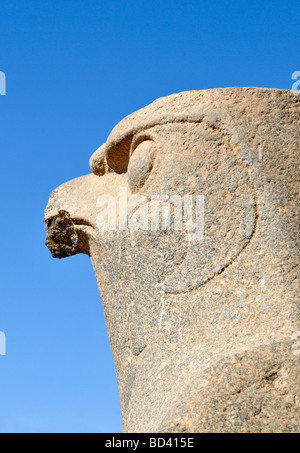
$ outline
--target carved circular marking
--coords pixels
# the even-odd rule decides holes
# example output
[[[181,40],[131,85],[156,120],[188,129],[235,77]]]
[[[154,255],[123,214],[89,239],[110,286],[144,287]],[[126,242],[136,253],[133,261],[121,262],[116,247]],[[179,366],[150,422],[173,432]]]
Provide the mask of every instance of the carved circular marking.
[[[135,193],[141,189],[150,175],[153,165],[156,153],[156,147],[155,143],[151,140],[144,140],[135,148],[130,158],[127,172],[128,176],[128,182],[131,192]]]

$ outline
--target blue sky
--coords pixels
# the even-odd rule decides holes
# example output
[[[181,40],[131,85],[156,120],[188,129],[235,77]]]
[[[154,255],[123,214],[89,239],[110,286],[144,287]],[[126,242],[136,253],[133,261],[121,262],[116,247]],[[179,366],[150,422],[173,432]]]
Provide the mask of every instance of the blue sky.
[[[231,86],[260,86],[292,89],[292,72],[300,70],[299,34],[300,26],[300,3],[281,1],[190,1],[50,0],[26,0],[10,1],[2,0],[0,10],[0,70],[6,74],[7,96],[0,96],[1,204],[1,271],[0,330],[6,334],[7,354],[0,357],[0,432],[121,432],[121,424],[117,384],[99,295],[89,258],[81,255],[62,260],[53,260],[44,244],[43,213],[50,191],[65,181],[90,172],[88,162],[91,153],[104,142],[113,126],[126,115],[148,104],[159,97],[180,91]]]

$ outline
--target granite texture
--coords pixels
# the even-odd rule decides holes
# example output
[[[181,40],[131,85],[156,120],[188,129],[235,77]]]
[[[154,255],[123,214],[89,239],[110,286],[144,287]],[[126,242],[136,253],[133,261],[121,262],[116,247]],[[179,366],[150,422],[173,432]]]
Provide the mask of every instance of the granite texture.
[[[89,159],[92,173],[67,182],[52,192],[45,212],[46,242],[53,256],[59,258],[85,252],[90,256],[100,293],[118,381],[124,432],[299,432],[300,391],[299,386],[300,328],[297,307],[299,296],[298,281],[299,187],[300,97],[288,90],[257,88],[227,88],[179,93],[160,99],[123,119],[112,131],[105,143]],[[194,241],[187,221],[179,229],[176,223],[176,200],[170,203],[170,226],[165,229],[149,229],[153,216],[147,209],[149,197],[178,196],[202,195],[205,233]],[[114,215],[108,212],[112,225],[111,229],[99,228],[99,213],[103,207],[98,198],[103,195],[115,201],[117,226],[113,229]],[[120,193],[125,190],[133,197],[143,195],[138,204],[128,204],[128,225],[118,224],[119,214],[126,204]],[[138,217],[145,212],[148,228],[143,227]],[[140,229],[128,228],[129,224],[140,224]]]

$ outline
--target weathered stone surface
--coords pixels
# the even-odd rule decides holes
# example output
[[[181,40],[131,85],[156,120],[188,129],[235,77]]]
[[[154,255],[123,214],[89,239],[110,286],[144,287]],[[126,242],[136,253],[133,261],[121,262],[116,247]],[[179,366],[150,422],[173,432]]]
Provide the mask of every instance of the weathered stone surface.
[[[297,313],[298,287],[299,179],[300,117],[300,97],[287,90],[248,88],[229,88],[178,93],[158,100],[122,120],[113,130],[105,143],[91,156],[90,165],[93,173],[67,182],[52,192],[45,213],[48,247],[55,258],[86,252],[91,258],[101,297],[118,380],[124,432],[294,432],[299,430],[299,344],[300,328]],[[177,202],[192,194],[199,197],[199,211],[204,221],[204,235],[200,227],[195,237],[187,217],[179,227]],[[170,227],[149,230],[156,223],[148,201],[154,195],[159,198],[158,207],[165,205],[162,197],[174,196],[169,203]],[[117,225],[114,229],[114,209],[109,210],[110,229],[104,230],[98,214],[104,210],[103,195],[109,205],[116,201]],[[128,223],[119,220],[119,213],[126,208],[126,191],[137,196],[142,195],[147,198],[131,198],[128,207]]]

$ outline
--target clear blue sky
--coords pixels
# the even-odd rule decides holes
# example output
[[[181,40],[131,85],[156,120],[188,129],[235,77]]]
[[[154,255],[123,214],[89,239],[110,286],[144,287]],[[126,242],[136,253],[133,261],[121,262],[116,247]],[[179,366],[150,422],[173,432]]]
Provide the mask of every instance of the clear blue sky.
[[[0,330],[6,334],[7,356],[0,356],[0,432],[120,432],[121,426],[117,384],[98,291],[89,258],[81,255],[62,260],[53,260],[44,244],[43,213],[50,191],[65,181],[89,172],[88,160],[92,152],[105,141],[111,129],[120,119],[160,97],[179,91],[231,86],[259,86],[291,89],[291,74],[300,69],[300,3],[296,1],[190,1],[64,0],[2,0],[0,8],[0,71],[6,72],[7,96],[0,96],[1,202],[1,279]]]

